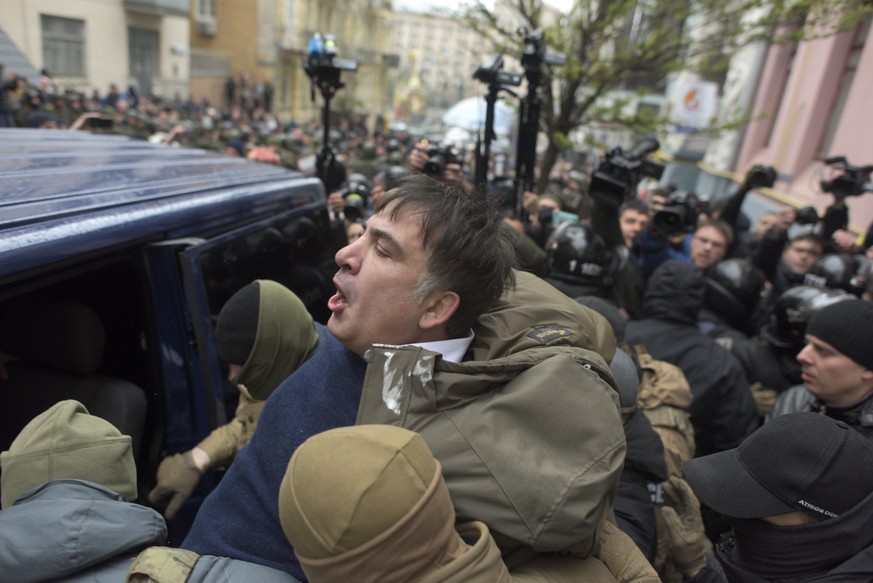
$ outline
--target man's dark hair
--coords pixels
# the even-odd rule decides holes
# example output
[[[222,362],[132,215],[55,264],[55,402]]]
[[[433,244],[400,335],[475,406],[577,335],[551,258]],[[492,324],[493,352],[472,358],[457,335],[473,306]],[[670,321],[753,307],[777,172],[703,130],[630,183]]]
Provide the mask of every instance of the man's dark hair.
[[[415,294],[416,301],[423,301],[428,294],[436,290],[456,292],[460,298],[460,305],[447,324],[447,331],[451,337],[465,337],[476,319],[492,307],[507,287],[514,284],[513,268],[515,261],[514,251],[505,230],[496,203],[478,192],[469,192],[422,174],[414,174],[398,180],[386,194],[380,198],[375,208],[376,214],[391,205],[388,216],[393,222],[404,207],[420,219],[423,246],[427,254],[427,265]]]
[[[638,199],[634,198],[631,198],[624,201],[619,208],[619,217],[624,214],[628,210],[633,210],[638,212],[642,214],[647,214],[648,210],[647,205]]]
[[[717,219],[710,219],[697,226],[695,232],[705,227],[711,227],[719,231],[725,239],[725,247],[729,248],[733,242],[734,238],[734,232],[730,225],[724,221]]]
[[[792,245],[797,242],[804,241],[808,241],[817,245],[822,249],[823,245],[821,238],[816,234],[812,232],[804,232],[792,238],[788,242],[788,246]]]

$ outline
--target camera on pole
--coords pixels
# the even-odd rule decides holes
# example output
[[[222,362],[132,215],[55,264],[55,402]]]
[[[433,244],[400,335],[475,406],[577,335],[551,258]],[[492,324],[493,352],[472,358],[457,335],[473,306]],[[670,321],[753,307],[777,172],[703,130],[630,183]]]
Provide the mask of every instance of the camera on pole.
[[[329,144],[330,114],[330,101],[339,89],[345,86],[341,78],[342,71],[355,72],[359,66],[356,61],[337,58],[337,46],[335,37],[330,34],[326,34],[323,39],[320,33],[315,33],[309,42],[307,49],[308,56],[302,63],[303,68],[312,81],[311,100],[315,102],[315,86],[319,89],[324,100],[322,113],[323,133],[323,145],[316,157],[316,174],[326,186],[329,182],[328,177],[335,165],[336,156]]]
[[[487,185],[487,174],[491,143],[495,136],[494,131],[494,115],[496,100],[501,89],[515,96],[517,95],[508,88],[520,85],[522,80],[522,75],[503,70],[504,62],[502,55],[497,55],[475,70],[473,75],[474,79],[488,85],[488,93],[486,97],[486,115],[484,137],[484,143],[477,139],[476,154],[476,170],[475,183],[477,187],[484,192]]]
[[[531,32],[524,28],[519,28],[518,33],[525,38],[521,59],[521,63],[528,83],[526,97],[521,101],[519,113],[519,133],[517,143],[515,189],[517,201],[517,214],[520,219],[523,214],[523,192],[533,190],[534,182],[534,171],[536,163],[536,149],[541,101],[539,90],[543,78],[544,66],[559,66],[566,63],[566,55],[547,52],[543,29],[537,29]]]

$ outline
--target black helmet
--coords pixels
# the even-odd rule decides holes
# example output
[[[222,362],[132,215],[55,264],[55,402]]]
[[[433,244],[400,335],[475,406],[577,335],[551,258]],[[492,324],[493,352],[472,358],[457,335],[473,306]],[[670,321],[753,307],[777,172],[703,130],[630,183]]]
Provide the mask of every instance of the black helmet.
[[[393,165],[388,167],[385,171],[384,177],[385,189],[389,189],[393,186],[395,182],[408,175],[409,175],[409,171],[402,165]]]
[[[349,176],[345,189],[344,187],[342,194],[345,201],[344,213],[348,219],[357,220],[363,218],[371,196],[371,189],[368,179],[362,174],[354,173]]]
[[[770,323],[762,329],[762,335],[774,345],[785,348],[794,348],[799,349],[803,346],[807,323],[813,315],[821,309],[837,302],[854,299],[852,295],[842,290],[803,285],[791,288],[780,295],[775,304]]]
[[[705,281],[706,287],[704,305],[729,320],[745,321],[754,314],[759,305],[766,281],[764,273],[747,259],[728,259],[718,263],[708,271]]]
[[[809,269],[804,278],[804,284],[819,287],[825,287],[844,290],[859,297],[866,291],[866,280],[870,275],[870,262],[864,255],[839,254],[835,253],[826,255],[817,260]]]
[[[602,238],[594,232],[593,228],[577,221],[567,221],[558,226],[549,239],[547,247],[550,277],[574,284],[589,285],[601,287],[609,283],[611,272],[610,268],[612,256]]]

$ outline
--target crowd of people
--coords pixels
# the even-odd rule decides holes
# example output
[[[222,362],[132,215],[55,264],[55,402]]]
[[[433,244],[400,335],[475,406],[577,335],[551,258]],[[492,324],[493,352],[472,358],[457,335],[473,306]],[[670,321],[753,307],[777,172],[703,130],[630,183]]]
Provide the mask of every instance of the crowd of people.
[[[757,182],[755,171],[731,195],[703,206],[693,197],[657,185],[617,205],[589,189],[584,173],[560,164],[547,194],[522,193],[521,205],[498,180],[484,192],[472,188],[464,155],[434,161],[424,141],[350,126],[336,131],[337,156],[323,176],[337,269],[327,325],[314,322],[294,293],[271,281],[256,280],[236,293],[220,312],[215,335],[241,397],[236,417],[190,450],[166,457],[144,506],[138,499],[130,440],[75,402],[63,401],[33,420],[1,456],[0,569],[19,582],[72,576],[136,581],[633,581],[638,582],[873,581],[873,532],[867,527],[873,496],[873,234],[860,241],[849,229],[845,200],[837,196],[821,218],[799,221],[793,208],[763,215],[753,227],[740,209]],[[227,468],[179,548],[166,547],[166,527],[208,468]],[[245,112],[230,98],[229,110],[268,142],[271,113]],[[297,128],[302,154],[316,154],[315,128]],[[226,119],[206,106],[199,121]],[[48,536],[58,548],[18,538]],[[248,155],[254,147],[244,143],[228,146]],[[130,114],[114,103],[115,119]],[[156,105],[140,96],[137,109]],[[170,119],[180,111],[158,106]]]

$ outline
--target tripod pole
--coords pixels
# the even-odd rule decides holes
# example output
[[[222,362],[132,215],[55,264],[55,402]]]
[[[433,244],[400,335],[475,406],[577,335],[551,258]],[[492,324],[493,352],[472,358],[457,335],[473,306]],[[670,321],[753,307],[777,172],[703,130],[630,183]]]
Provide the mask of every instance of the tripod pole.
[[[329,166],[329,160],[332,156],[332,152],[329,144],[330,101],[333,96],[323,91],[324,103],[322,111],[323,137],[322,147],[316,159],[316,174],[323,184],[327,184],[327,173]]]
[[[486,115],[484,133],[484,141],[481,155],[477,158],[476,173],[476,186],[481,192],[485,192],[487,184],[488,163],[490,159],[491,147],[491,143],[494,136],[494,116],[495,106],[500,86],[496,83],[489,84],[489,91],[486,97]]]

